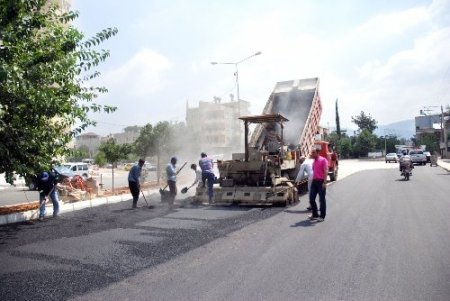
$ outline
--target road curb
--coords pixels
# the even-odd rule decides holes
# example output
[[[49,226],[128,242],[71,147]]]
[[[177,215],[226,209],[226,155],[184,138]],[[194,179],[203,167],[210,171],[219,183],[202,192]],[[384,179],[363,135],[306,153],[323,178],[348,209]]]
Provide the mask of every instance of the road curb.
[[[133,195],[129,194],[123,194],[112,196],[105,196],[100,198],[96,198],[89,200],[81,201],[70,203],[60,203],[60,214],[63,214],[89,208],[131,200]],[[31,220],[34,220],[38,218],[38,210],[36,209],[31,210],[3,215],[0,215],[0,225],[4,225],[23,222]],[[53,206],[46,206],[46,216],[52,216],[53,212]],[[159,189],[155,189],[153,190],[145,191],[146,194],[150,194],[155,193],[159,191]],[[131,208],[131,202],[130,205]]]

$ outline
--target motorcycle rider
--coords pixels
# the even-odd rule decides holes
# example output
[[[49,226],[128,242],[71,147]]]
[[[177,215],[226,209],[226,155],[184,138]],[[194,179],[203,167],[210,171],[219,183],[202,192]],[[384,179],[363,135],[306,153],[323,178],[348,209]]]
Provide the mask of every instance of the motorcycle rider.
[[[399,170],[401,173],[402,176],[403,174],[403,172],[406,167],[409,167],[411,171],[414,167],[413,164],[409,155],[404,155],[400,157],[399,162]]]

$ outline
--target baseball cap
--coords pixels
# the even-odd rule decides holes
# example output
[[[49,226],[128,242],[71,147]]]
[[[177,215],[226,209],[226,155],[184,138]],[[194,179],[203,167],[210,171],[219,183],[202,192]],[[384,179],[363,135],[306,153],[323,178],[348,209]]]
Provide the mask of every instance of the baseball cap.
[[[49,176],[50,175],[46,172],[43,172],[41,175],[41,180],[46,181],[48,180]]]

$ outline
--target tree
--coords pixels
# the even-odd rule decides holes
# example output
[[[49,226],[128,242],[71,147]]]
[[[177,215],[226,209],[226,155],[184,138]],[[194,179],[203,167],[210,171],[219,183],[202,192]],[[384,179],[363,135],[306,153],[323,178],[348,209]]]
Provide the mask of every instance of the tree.
[[[350,157],[352,153],[352,146],[351,139],[347,137],[343,137],[339,140],[338,145],[339,156],[342,158],[350,158]]]
[[[365,129],[369,131],[371,134],[377,127],[377,121],[370,116],[372,115],[366,115],[362,110],[360,114],[361,115],[355,116],[357,117],[352,116],[351,118],[353,123],[355,123],[358,127],[360,132],[361,132]]]
[[[421,135],[419,140],[417,142],[418,145],[426,145],[426,150],[433,154],[435,152],[440,152],[439,137],[439,135],[436,135],[432,133],[426,133]]]
[[[96,164],[101,167],[105,166],[105,165],[107,162],[105,155],[103,152],[98,152],[95,157],[95,164]]]
[[[89,147],[85,145],[81,145],[81,146],[71,151],[71,156],[69,159],[69,161],[73,161],[75,162],[80,161],[85,158],[90,158],[90,156]]]
[[[369,154],[368,153],[375,150],[376,143],[377,139],[377,137],[368,130],[367,129],[363,129],[360,134],[356,137],[356,139],[353,150],[354,150],[354,154],[358,157],[365,157]]]
[[[110,138],[109,140],[101,144],[99,148],[99,151],[103,152],[107,162],[111,163],[112,167],[112,190],[114,193],[114,168],[118,161],[122,159],[126,159],[132,150],[132,146],[128,144],[117,144],[115,138]]]
[[[170,157],[182,148],[183,143],[180,137],[186,134],[184,123],[171,123],[167,121],[162,121],[153,126],[150,124],[145,125],[141,131],[134,145],[134,151],[143,158],[150,156],[155,156],[157,160],[157,179],[160,180],[161,172],[161,162],[164,160],[168,161]]]
[[[106,50],[97,51],[93,48],[117,33],[117,29],[109,28],[98,33],[92,38],[84,40],[83,34],[70,24],[79,14],[71,11],[62,14],[55,5],[49,5],[47,0],[1,1],[0,8],[0,173],[5,173],[6,182],[13,184],[14,173],[23,176],[30,175],[49,168],[53,161],[69,153],[68,142],[89,125],[96,123],[88,117],[88,112],[112,112],[116,109],[107,105],[102,106],[92,102],[99,94],[107,92],[106,88],[89,86],[88,81],[101,75],[93,69],[110,55]]]
[[[134,143],[134,153],[136,153],[139,157],[144,159],[148,156],[152,155],[155,147],[155,140],[153,132],[153,126],[149,123],[144,126],[141,130],[139,136]]]
[[[335,103],[336,119],[336,132],[339,140],[340,138],[341,140],[341,136],[340,121],[338,109],[338,100],[337,98]]]
[[[387,136],[383,136],[377,137],[376,144],[376,149],[378,150],[382,150],[384,151],[386,147],[386,153],[391,153],[396,152],[396,148],[395,145],[397,145],[401,144],[400,141],[397,136],[393,135],[385,135]]]

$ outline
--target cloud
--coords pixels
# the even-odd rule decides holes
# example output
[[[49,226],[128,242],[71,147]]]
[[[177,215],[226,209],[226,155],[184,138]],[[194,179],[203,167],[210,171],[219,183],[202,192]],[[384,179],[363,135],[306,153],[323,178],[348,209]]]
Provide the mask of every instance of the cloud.
[[[377,15],[360,25],[355,32],[362,35],[367,35],[371,37],[377,37],[384,38],[391,35],[399,35],[425,21],[429,20],[430,16],[427,7],[416,7],[407,10]]]
[[[111,90],[124,91],[128,91],[131,96],[148,96],[166,87],[167,81],[164,77],[164,73],[174,67],[173,64],[164,56],[150,49],[144,49],[140,50],[124,64],[118,68],[110,72],[106,72],[105,77],[107,85]]]

